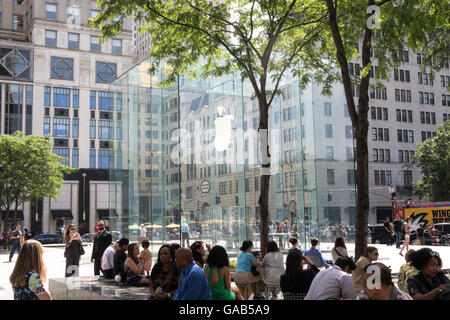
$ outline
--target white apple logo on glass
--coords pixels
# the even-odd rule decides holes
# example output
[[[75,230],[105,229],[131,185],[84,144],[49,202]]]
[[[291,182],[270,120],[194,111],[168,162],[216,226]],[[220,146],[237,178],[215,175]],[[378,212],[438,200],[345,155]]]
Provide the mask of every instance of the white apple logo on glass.
[[[216,118],[214,122],[216,132],[214,142],[215,149],[220,152],[220,151],[224,151],[227,149],[231,139],[232,129],[232,121],[234,120],[232,115],[224,115],[225,111],[224,107],[218,106],[217,110],[219,117]]]

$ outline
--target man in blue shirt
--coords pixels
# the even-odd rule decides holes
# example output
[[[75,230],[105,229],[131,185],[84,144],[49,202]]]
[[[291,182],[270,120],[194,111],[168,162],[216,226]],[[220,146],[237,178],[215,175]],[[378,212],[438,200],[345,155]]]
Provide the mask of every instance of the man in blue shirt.
[[[328,268],[329,266],[326,260],[324,259],[320,250],[316,248],[319,242],[317,238],[311,238],[311,248],[305,251],[305,256],[308,256],[317,268],[323,267]]]
[[[181,272],[180,286],[172,298],[174,300],[212,300],[212,295],[209,283],[203,270],[194,262],[192,252],[189,248],[179,248],[175,254],[175,260],[178,268]]]

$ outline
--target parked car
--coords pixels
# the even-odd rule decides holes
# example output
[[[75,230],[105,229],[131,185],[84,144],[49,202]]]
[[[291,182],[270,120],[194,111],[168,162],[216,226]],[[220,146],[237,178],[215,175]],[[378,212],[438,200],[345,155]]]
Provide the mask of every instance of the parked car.
[[[60,236],[56,235],[58,234],[46,233],[48,234],[39,234],[33,237],[32,239],[39,241],[42,244],[47,244],[60,243]]]
[[[94,233],[86,233],[81,236],[83,242],[92,242],[95,235]]]

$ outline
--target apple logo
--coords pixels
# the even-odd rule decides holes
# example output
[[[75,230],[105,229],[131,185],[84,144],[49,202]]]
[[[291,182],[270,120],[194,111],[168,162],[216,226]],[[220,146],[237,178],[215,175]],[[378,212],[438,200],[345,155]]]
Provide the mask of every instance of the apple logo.
[[[214,142],[215,149],[220,152],[220,151],[224,151],[227,149],[231,139],[232,129],[232,123],[234,119],[232,115],[223,115],[225,112],[225,108],[220,106],[217,109],[218,117],[214,120],[215,128],[216,132]]]

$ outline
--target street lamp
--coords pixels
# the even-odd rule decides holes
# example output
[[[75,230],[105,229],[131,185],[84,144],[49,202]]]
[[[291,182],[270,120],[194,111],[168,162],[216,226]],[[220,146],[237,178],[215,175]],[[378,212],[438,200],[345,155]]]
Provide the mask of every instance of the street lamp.
[[[85,183],[86,173],[82,173],[83,181],[83,221],[87,220],[86,219],[85,206]]]

